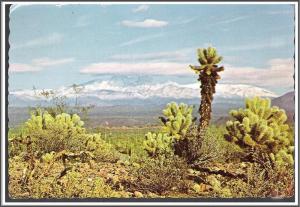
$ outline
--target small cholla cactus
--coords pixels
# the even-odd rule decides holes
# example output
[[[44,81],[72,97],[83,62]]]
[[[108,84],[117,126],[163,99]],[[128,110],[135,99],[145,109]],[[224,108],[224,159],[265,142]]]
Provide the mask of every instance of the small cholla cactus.
[[[182,103],[178,105],[174,102],[168,104],[166,108],[163,111],[163,115],[166,117],[160,117],[161,120],[163,124],[163,132],[168,134],[169,136],[173,137],[177,140],[178,140],[183,136],[184,136],[192,123],[193,119],[192,115],[193,107]]]
[[[267,152],[274,161],[280,165],[282,162],[293,163],[293,137],[290,132],[291,130],[288,124],[286,124],[287,117],[284,110],[275,106],[271,107],[271,101],[268,99],[264,99],[257,97],[250,99],[246,99],[245,109],[233,110],[230,113],[235,120],[226,122],[227,135],[225,133],[225,139],[238,145],[242,148],[258,148]]]
[[[294,146],[290,146],[292,147],[282,149],[278,151],[275,155],[272,153],[270,153],[270,156],[273,161],[275,161],[278,166],[282,166],[288,163],[289,164],[293,164],[294,162],[293,154],[294,152]]]
[[[172,137],[171,137],[166,134],[158,133],[159,134],[149,132],[145,135],[144,148],[149,156],[154,158],[156,157],[169,155],[173,153],[173,149],[172,147],[173,141]]]
[[[87,136],[86,134],[87,140],[85,144],[86,146],[86,150],[90,151],[94,151],[98,149],[100,145],[105,141],[103,139],[102,141],[101,134],[88,134]]]
[[[32,114],[30,119],[25,123],[26,129],[34,131],[35,130],[50,129],[54,127],[59,128],[69,128],[78,130],[81,129],[83,130],[82,126],[84,125],[84,122],[80,120],[80,117],[76,114],[70,115],[65,113],[59,114],[54,117],[47,112],[48,111],[42,111],[44,112],[39,112],[35,114],[34,113]]]

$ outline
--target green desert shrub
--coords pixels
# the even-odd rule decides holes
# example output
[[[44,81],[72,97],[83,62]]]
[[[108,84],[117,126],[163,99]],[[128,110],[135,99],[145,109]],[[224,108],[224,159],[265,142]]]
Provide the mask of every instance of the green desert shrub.
[[[241,150],[236,146],[229,143],[224,139],[225,127],[218,127],[213,125],[208,127],[205,133],[205,136],[199,140],[199,136],[198,126],[192,124],[186,135],[181,138],[181,140],[174,145],[175,150],[175,154],[181,157],[186,159],[188,163],[200,164],[200,163],[216,161],[220,162],[224,162],[228,160],[232,160]]]
[[[189,129],[187,133],[176,143],[174,144],[175,154],[186,159],[188,163],[191,163],[201,156],[200,149],[202,146],[202,142],[198,142],[198,137],[197,139],[199,132],[198,133],[198,128],[197,126],[193,124]]]
[[[81,148],[81,150],[85,150],[89,151],[93,153],[96,160],[97,161],[105,161],[116,162],[119,158],[119,154],[112,145],[106,142],[101,138],[101,134],[87,134],[85,137],[85,146],[84,144]]]
[[[226,123],[227,132],[225,135],[226,140],[235,144],[242,148],[252,148],[264,151],[269,154],[272,159],[279,165],[288,163],[293,164],[293,152],[294,144],[292,132],[288,124],[286,124],[287,117],[285,111],[275,106],[271,107],[270,100],[257,97],[250,99],[246,99],[245,109],[233,110],[229,114],[234,118]]]
[[[154,132],[158,131],[158,127],[141,127],[143,128],[138,127],[128,128],[113,127],[109,128],[100,128],[96,129],[97,132],[101,132],[101,136],[103,140],[104,140],[108,143],[113,145],[116,150],[122,154],[122,156],[139,157],[143,157],[147,156],[147,153],[142,146],[143,146],[145,135],[150,129],[153,133]]]
[[[133,168],[131,173],[135,179],[128,181],[127,185],[130,191],[138,191],[143,193],[147,193],[152,192],[161,195],[169,191],[173,191],[186,192],[189,188],[190,183],[186,180],[188,175],[187,170],[188,169],[187,165],[183,160],[178,157],[173,156],[168,158],[160,159],[147,158],[140,161],[139,167]]]
[[[250,197],[277,197],[286,198],[294,196],[294,173],[292,168],[286,166],[279,168],[274,169],[270,167],[268,169],[264,167],[257,163],[250,163],[247,168],[246,179],[241,179],[237,178],[227,179],[223,184],[224,187],[229,188],[234,198],[245,197],[249,198]]]

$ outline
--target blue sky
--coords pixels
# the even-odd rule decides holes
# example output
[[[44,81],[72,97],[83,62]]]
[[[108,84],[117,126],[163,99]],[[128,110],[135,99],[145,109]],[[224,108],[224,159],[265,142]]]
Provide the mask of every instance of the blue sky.
[[[154,4],[108,5],[97,5],[35,5],[21,6],[15,5],[11,8],[10,19],[10,35],[9,39],[11,47],[9,53],[10,72],[9,83],[10,90],[38,88],[55,88],[63,86],[82,83],[92,80],[109,76],[136,75],[150,75],[164,81],[175,81],[185,83],[193,83],[197,78],[188,68],[188,64],[197,64],[196,49],[200,47],[214,46],[224,58],[225,71],[219,83],[249,84],[266,88],[280,94],[293,89],[294,22],[294,5],[206,5],[202,4],[190,5],[158,5]]]

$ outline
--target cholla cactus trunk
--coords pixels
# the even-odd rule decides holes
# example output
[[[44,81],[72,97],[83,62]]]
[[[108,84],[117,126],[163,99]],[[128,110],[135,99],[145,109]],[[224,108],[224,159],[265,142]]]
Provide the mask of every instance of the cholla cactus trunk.
[[[218,55],[216,49],[211,47],[206,48],[208,49],[198,49],[198,60],[201,66],[194,66],[190,65],[190,68],[199,76],[198,81],[202,82],[201,83],[201,101],[199,111],[200,116],[200,120],[198,128],[200,143],[202,138],[203,140],[205,133],[206,129],[209,125],[211,117],[212,108],[213,94],[215,93],[215,89],[217,81],[221,77],[217,74],[225,69],[222,67],[218,67],[218,63],[222,60],[222,57]]]
[[[206,73],[201,73],[203,74],[199,75],[199,79],[198,79],[201,83],[201,101],[199,109],[200,118],[200,122],[198,128],[199,133],[200,131],[200,137],[204,132],[205,134],[205,130],[209,125],[209,124],[211,117],[212,107],[213,95],[215,92],[215,88],[217,81],[214,76],[205,74]]]

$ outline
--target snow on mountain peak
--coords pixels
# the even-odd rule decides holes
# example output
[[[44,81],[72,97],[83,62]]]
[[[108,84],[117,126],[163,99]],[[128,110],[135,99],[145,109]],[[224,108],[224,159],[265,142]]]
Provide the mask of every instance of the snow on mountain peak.
[[[250,85],[242,84],[217,84],[216,87],[216,95],[223,96],[225,99],[226,97],[230,98],[230,96],[238,96],[243,98],[250,97],[258,96],[263,97],[278,97],[278,95],[272,92],[262,88]],[[200,85],[198,84],[200,83],[194,83],[196,84],[192,84],[182,85],[183,87],[197,89],[199,90]]]
[[[152,98],[161,98],[184,99],[189,99],[200,98],[200,83],[188,84],[179,84],[175,82],[157,83],[133,85],[124,86],[124,84],[120,84],[112,80],[104,80],[100,81],[92,81],[88,83],[80,85],[81,89],[77,94],[72,87],[61,87],[55,90],[55,94],[58,96],[64,96],[71,99],[77,97],[88,100],[91,98],[98,100],[106,100],[104,101],[112,100],[137,99],[144,100]],[[216,87],[216,98],[234,99],[242,99],[246,97],[252,97],[256,96],[267,97],[276,97],[278,96],[274,93],[265,89],[249,85],[239,84],[218,84]],[[16,91],[10,92],[10,95],[26,100],[43,99],[39,94],[43,90],[36,90],[35,92],[32,90],[22,90],[20,91]]]

